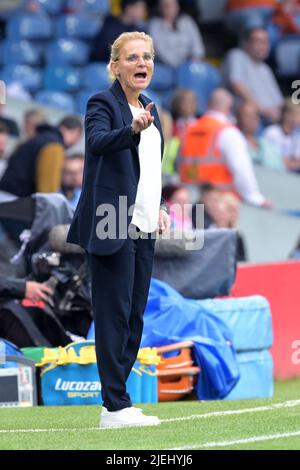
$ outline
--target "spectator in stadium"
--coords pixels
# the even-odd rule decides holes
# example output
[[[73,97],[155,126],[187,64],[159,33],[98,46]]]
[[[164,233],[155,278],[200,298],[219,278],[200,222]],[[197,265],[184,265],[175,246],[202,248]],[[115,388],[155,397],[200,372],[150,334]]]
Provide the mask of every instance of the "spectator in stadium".
[[[8,130],[9,135],[13,137],[19,137],[20,135],[19,127],[18,126],[17,122],[13,119],[5,115],[5,106],[2,104],[0,104],[0,123],[5,125]]]
[[[22,0],[21,11],[32,14],[38,13],[42,13],[43,11],[42,2],[39,2],[39,0]]]
[[[32,321],[30,316],[25,310],[21,311],[24,316],[24,322],[26,323],[28,330],[23,326],[22,319],[14,316],[6,307],[5,302],[18,299],[21,300],[28,300],[34,303],[42,301],[47,302],[53,294],[53,290],[45,284],[15,277],[8,277],[0,274],[0,337],[12,342],[20,347],[27,346],[33,346],[34,344],[30,335],[35,333],[37,328],[39,328],[39,319],[36,320],[37,315],[34,315]]]
[[[210,183],[217,186],[224,191],[237,192],[244,201],[250,204],[263,207],[269,207],[270,203],[259,191],[251,159],[247,147],[247,142],[239,129],[231,123],[230,119],[233,103],[233,96],[226,90],[218,87],[211,95],[207,112],[187,128],[183,141],[179,163],[179,173],[182,182],[196,184]]]
[[[162,164],[163,182],[165,184],[174,180],[178,180],[177,169],[176,169],[178,153],[179,153],[180,141],[178,137],[173,135],[173,120],[171,115],[168,111],[160,110],[159,113],[162,129],[164,137],[164,152]]]
[[[83,174],[84,158],[84,154],[72,154],[64,159],[62,174],[62,187],[61,192],[66,198],[69,202],[72,208],[75,210],[80,197],[82,185]]]
[[[144,22],[146,17],[146,4],[145,0],[121,0],[121,15],[118,17],[112,15],[108,15],[105,19],[103,24],[99,32],[95,37],[91,46],[90,61],[93,62],[109,62],[111,45],[119,35],[125,32],[142,31],[146,31],[146,27]]]
[[[251,102],[242,102],[237,109],[237,124],[244,136],[247,142],[248,151],[254,163],[260,164],[265,167],[281,171],[285,169],[279,146],[258,133],[260,122],[259,112],[256,106]]]
[[[205,54],[205,50],[201,34],[195,21],[188,15],[181,13],[178,0],[159,0],[158,15],[149,20],[149,33],[154,40],[156,55],[157,59],[163,63],[173,67],[177,67],[184,62],[189,60],[198,61],[202,60]]]
[[[196,120],[197,112],[197,99],[194,92],[188,89],[177,89],[172,99],[171,106],[171,111],[174,122],[173,134],[181,139],[183,138],[186,128],[190,124]]]
[[[237,230],[237,252],[236,250],[237,257],[237,261],[247,261],[247,256],[246,249],[244,240],[242,236],[238,230],[238,225],[240,205],[240,201],[236,195],[232,193],[227,192],[222,194],[221,202],[222,206],[221,211],[223,215],[223,220],[221,223],[220,228],[226,228],[233,229]]]
[[[269,53],[270,45],[267,31],[262,28],[252,28],[244,33],[242,41],[242,47],[233,49],[229,51],[225,59],[223,71],[225,85],[233,92],[236,97],[246,101],[250,101],[254,103],[259,110],[261,117],[268,123],[276,122],[280,119],[281,108],[283,104],[283,98],[282,94],[272,70],[265,62]]]
[[[276,4],[275,10],[272,17],[272,21],[278,28],[281,35],[290,34],[300,34],[300,0],[282,0],[281,2]]]
[[[7,155],[8,135],[8,130],[5,124],[0,123],[0,180],[7,167],[7,158],[6,160]]]
[[[225,22],[227,28],[232,31],[238,33],[243,30],[253,27],[264,27],[272,14],[277,0],[227,0]]]
[[[198,225],[199,221],[196,218],[196,203],[192,209],[192,221],[194,229],[223,228],[238,229],[239,207],[239,200],[237,196],[230,192],[222,192],[218,187],[205,182],[200,188],[201,196],[197,204],[204,204],[204,227]],[[245,261],[247,257],[244,240],[240,233],[238,231],[237,240],[237,261]]]
[[[25,139],[29,139],[33,138],[36,134],[36,130],[37,126],[46,122],[47,121],[46,116],[42,109],[36,108],[32,108],[34,109],[30,109],[24,113],[23,120],[23,132]]]
[[[222,193],[221,189],[217,186],[209,183],[203,183],[200,187],[200,198],[196,204],[204,204],[204,227],[197,225],[196,214],[196,206],[194,203],[192,210],[192,223],[194,228],[197,229],[217,228],[221,226],[223,218],[221,201],[222,197]]]
[[[300,110],[299,105],[295,104],[288,98],[285,102],[282,112],[280,123],[269,126],[264,130],[264,136],[266,139],[279,147],[284,164],[287,170],[299,172],[300,170]]]
[[[0,298],[23,299],[27,299],[33,302],[43,301],[47,301],[49,297],[53,294],[53,290],[45,284],[33,281],[11,277],[0,275]]]
[[[191,197],[188,188],[181,184],[169,184],[164,186],[162,191],[162,195],[165,200],[166,204],[170,207],[171,228],[175,230],[181,230],[192,229],[191,207]]]
[[[59,191],[61,184],[61,175],[64,158],[64,154],[65,148],[71,147],[81,138],[82,132],[82,121],[76,116],[66,116],[60,123],[57,128],[48,124],[42,124],[37,127],[37,133],[34,137],[19,145],[15,150],[9,159],[8,165],[6,170],[0,181],[0,190],[18,197],[25,197],[37,192],[54,192]]]

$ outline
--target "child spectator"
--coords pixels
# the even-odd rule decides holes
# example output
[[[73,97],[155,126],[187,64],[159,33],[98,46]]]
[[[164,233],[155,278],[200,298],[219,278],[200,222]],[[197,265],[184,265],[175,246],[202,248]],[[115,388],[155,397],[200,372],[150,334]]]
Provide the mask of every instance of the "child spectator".
[[[178,184],[171,184],[164,187],[162,191],[162,195],[170,209],[171,225],[171,229],[180,230],[187,230],[192,229],[191,208],[191,201],[190,194],[188,189],[182,185]]]
[[[283,108],[281,120],[279,124],[275,124],[270,126],[265,129],[264,135],[266,139],[275,144],[280,148],[282,158],[286,168],[291,171],[300,172],[300,110],[299,105],[294,104],[290,99],[287,99]]]
[[[174,121],[173,134],[181,139],[183,138],[187,126],[195,121],[197,113],[197,99],[193,91],[188,89],[177,89],[173,97],[171,104],[171,111]]]
[[[249,153],[254,163],[260,164],[265,167],[277,170],[284,170],[285,168],[283,161],[281,157],[281,152],[278,144],[267,139],[264,136],[258,135],[258,132],[260,121],[259,113],[257,108],[252,102],[244,102],[238,107],[237,114],[237,124],[246,139]]]

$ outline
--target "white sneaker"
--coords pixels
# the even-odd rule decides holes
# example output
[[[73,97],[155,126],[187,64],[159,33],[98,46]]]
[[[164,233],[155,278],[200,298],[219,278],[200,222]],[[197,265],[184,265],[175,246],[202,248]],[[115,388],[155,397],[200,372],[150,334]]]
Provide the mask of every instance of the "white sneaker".
[[[128,407],[117,411],[109,412],[103,407],[100,420],[100,428],[114,428],[136,426],[152,426],[159,425],[160,421],[158,417],[154,416],[147,416],[143,414],[141,410],[137,411],[134,407]]]
[[[143,410],[142,409],[137,407],[131,406],[131,409],[139,413],[141,413]],[[108,411],[106,407],[102,406],[102,408],[101,415],[107,413]]]

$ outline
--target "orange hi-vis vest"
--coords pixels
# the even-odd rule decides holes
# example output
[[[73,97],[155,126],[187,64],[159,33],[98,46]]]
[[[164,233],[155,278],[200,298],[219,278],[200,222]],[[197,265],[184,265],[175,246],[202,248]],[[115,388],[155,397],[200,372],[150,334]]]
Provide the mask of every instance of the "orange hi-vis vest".
[[[179,161],[179,173],[181,181],[185,183],[192,183],[197,184],[210,183],[217,186],[222,190],[234,190],[234,182],[233,177],[226,163],[224,158],[217,145],[216,141],[220,131],[228,127],[233,127],[233,125],[228,123],[222,123],[212,116],[205,115],[187,128],[182,145]]]

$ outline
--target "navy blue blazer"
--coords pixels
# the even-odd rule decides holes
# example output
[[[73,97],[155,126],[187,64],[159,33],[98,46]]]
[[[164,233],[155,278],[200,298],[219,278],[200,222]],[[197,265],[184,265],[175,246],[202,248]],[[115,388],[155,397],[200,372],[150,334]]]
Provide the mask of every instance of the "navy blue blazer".
[[[82,193],[75,212],[67,238],[67,242],[77,244],[90,253],[100,255],[106,255],[114,253],[120,249],[125,240],[119,237],[119,230],[123,231],[125,222],[127,229],[133,215],[128,214],[125,221],[123,216],[119,226],[119,196],[126,196],[128,207],[132,206],[135,202],[140,173],[138,150],[140,134],[132,135],[131,126],[133,117],[125,95],[119,82],[117,79],[109,90],[96,94],[89,99],[85,118],[85,160]],[[117,229],[117,237],[100,239],[97,235],[97,224],[103,219],[107,218],[107,214],[97,215],[98,205],[106,203],[113,205],[116,211]],[[154,123],[160,133],[161,139],[161,157],[162,159],[164,145],[161,125],[155,105],[151,111],[154,118]],[[141,94],[138,98],[145,107],[152,100]]]

